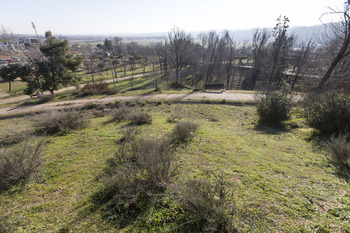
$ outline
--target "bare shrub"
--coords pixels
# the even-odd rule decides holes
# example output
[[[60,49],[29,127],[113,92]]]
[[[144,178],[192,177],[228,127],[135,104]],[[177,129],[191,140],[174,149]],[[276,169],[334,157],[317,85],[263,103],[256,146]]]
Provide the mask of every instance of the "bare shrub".
[[[137,136],[139,133],[138,129],[135,127],[127,127],[127,128],[123,130],[123,137],[119,140],[123,143],[133,142],[135,141]]]
[[[39,99],[39,103],[45,103],[53,100],[57,97],[53,94],[48,94],[50,95],[42,95]]]
[[[111,115],[114,121],[121,122],[119,121],[127,120],[129,116],[132,112],[132,108],[129,107],[124,104],[120,105],[119,104],[118,108],[114,109],[111,111]]]
[[[170,136],[171,140],[174,142],[184,142],[189,140],[193,138],[195,130],[198,128],[198,124],[195,123],[190,121],[180,121],[178,122],[177,122]]]
[[[29,179],[33,174],[37,172],[39,167],[41,163],[41,159],[42,147],[44,142],[43,138],[28,138],[20,144],[10,148],[0,148],[0,191],[2,191],[21,180]]]
[[[174,165],[174,154],[168,142],[161,139],[153,138],[147,139],[140,139],[133,141],[125,141],[113,158],[108,161],[108,167],[105,172],[105,177],[102,179],[105,186],[104,192],[105,198],[114,200],[116,204],[141,209],[145,203],[149,203],[156,202],[159,196],[165,191],[167,186],[171,183],[171,179],[175,176],[176,167]]]
[[[151,124],[152,122],[152,117],[149,113],[141,111],[133,111],[128,117],[132,124],[136,125]]]
[[[100,94],[114,94],[117,92],[113,89],[108,87],[108,83],[103,82],[101,81],[102,82],[92,83],[86,84],[82,89],[79,94],[81,96],[93,95]]]
[[[191,178],[175,187],[174,197],[176,202],[181,208],[184,211],[185,217],[182,224],[178,224],[183,227],[184,232],[256,232],[265,232],[265,224],[263,218],[256,214],[250,213],[246,210],[243,211],[238,208],[233,198],[234,195],[232,186],[227,182],[223,173],[216,174],[212,172],[208,172],[203,178]]]
[[[235,209],[234,204],[229,201],[232,194],[232,192],[224,178],[223,174],[219,174],[218,176],[213,176],[215,177],[213,182],[210,181],[209,176],[201,179],[190,179],[186,182],[178,187],[175,197],[178,203],[188,216],[186,219],[186,224],[189,230],[199,232],[235,232],[233,225],[233,221],[235,214]]]
[[[85,113],[86,112],[70,109],[68,110],[52,110],[39,116],[35,121],[33,126],[39,129],[37,130],[49,134],[53,133],[57,133],[61,132],[65,133],[71,130],[81,129],[87,127],[89,123],[89,119]]]
[[[350,168],[350,144],[348,141],[347,136],[343,135],[340,135],[337,137],[332,136],[329,143],[328,142],[328,146],[330,153],[330,161],[337,166],[345,167]]]
[[[19,143],[23,141],[27,138],[31,136],[33,134],[32,130],[31,130],[24,128],[13,128],[10,130],[6,130],[8,131],[2,130],[1,129],[0,136],[0,146],[8,146]]]

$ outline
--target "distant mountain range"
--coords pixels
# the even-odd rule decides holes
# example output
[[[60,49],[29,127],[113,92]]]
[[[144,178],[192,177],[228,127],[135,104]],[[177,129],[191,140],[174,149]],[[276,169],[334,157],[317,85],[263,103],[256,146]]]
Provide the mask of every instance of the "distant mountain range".
[[[79,42],[102,42],[106,39],[110,39],[114,37],[121,37],[124,41],[128,41],[149,40],[163,40],[167,35],[167,33],[144,33],[136,34],[127,34],[93,35],[55,35],[59,38],[66,39],[70,41],[70,43]],[[316,25],[314,26],[305,26],[293,27],[289,28],[289,32],[294,35],[295,35],[298,41],[302,41],[307,40],[320,34],[324,32],[324,25]],[[251,41],[253,36],[253,34],[256,29],[248,29],[246,30],[230,30],[230,33],[233,39],[238,42]],[[199,34],[206,31],[200,32],[190,32],[194,38],[197,38]],[[35,35],[24,35],[22,34],[17,37],[31,37],[35,38]],[[272,28],[266,28],[264,29],[272,31]],[[223,30],[217,30],[218,33]]]

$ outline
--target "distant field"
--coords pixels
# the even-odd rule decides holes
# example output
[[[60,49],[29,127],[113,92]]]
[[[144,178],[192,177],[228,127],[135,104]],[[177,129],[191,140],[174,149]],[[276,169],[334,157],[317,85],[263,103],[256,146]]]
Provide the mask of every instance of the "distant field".
[[[138,43],[139,45],[146,46],[151,44],[154,43],[164,42],[164,39],[144,39],[142,38],[138,39],[134,38],[136,39],[126,39],[122,41],[125,43],[135,42]],[[94,42],[90,43],[91,45],[96,46],[98,44],[102,44],[105,42],[102,40],[98,42]],[[106,38],[109,39],[111,38]]]

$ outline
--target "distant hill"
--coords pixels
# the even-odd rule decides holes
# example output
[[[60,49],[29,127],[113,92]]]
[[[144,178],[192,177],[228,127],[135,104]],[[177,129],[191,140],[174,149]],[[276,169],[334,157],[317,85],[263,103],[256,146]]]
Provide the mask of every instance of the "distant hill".
[[[91,43],[102,42],[106,39],[111,39],[114,37],[120,37],[126,42],[133,41],[135,42],[142,41],[142,44],[155,42],[163,40],[167,35],[166,31],[165,33],[159,33],[121,34],[99,35],[57,35],[58,38],[67,39],[71,43],[82,43],[86,42]],[[324,25],[317,25],[313,26],[306,26],[292,27],[289,29],[290,33],[294,34],[299,41],[307,40],[312,37],[316,35],[324,32]],[[248,29],[246,30],[230,30],[230,33],[235,41],[239,42],[250,41],[252,40],[253,34],[256,29]],[[196,32],[190,32],[195,40],[197,39],[199,34],[206,31]],[[34,35],[17,35],[20,37],[34,37]],[[272,31],[272,28],[266,28],[266,30]],[[221,32],[223,30],[217,30],[217,32]]]

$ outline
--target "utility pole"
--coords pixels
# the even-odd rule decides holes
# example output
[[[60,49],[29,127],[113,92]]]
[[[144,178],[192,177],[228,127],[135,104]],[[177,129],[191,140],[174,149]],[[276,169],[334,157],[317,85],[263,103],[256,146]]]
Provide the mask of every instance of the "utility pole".
[[[32,21],[31,23],[34,30],[39,43],[40,45],[40,40],[38,34],[34,23]]]

